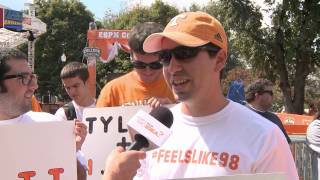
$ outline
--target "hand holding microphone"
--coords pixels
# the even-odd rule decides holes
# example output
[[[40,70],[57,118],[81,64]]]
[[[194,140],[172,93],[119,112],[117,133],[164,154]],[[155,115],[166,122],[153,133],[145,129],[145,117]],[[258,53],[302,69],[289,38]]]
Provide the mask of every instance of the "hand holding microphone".
[[[126,151],[120,146],[114,149],[108,157],[107,161],[106,162],[104,173],[102,180],[114,180],[133,179],[137,171],[140,167],[140,163],[139,160],[143,159],[146,157],[146,153],[143,151]]]
[[[170,134],[169,128],[173,122],[173,116],[171,112],[168,108],[162,107],[157,107],[150,112],[150,114],[143,112],[138,112],[135,116],[130,119],[128,126],[132,128],[136,133],[134,137],[135,142],[130,146],[129,151],[125,151],[122,147],[118,147],[112,151],[108,158],[106,162],[104,174],[102,180],[115,180],[132,179],[136,175],[137,171],[140,167],[140,160],[146,158],[146,153],[143,151],[137,151],[142,148],[146,148],[153,144],[160,146],[166,139]]]

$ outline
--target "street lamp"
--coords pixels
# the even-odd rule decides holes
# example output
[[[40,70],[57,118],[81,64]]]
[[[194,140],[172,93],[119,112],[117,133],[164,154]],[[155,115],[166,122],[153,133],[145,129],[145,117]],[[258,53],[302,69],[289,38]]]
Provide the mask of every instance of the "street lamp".
[[[63,53],[61,56],[61,62],[64,62],[62,63],[66,62],[66,56],[64,52]]]
[[[61,62],[64,62],[62,63],[66,62],[65,48],[65,44],[63,41],[62,46],[63,52],[60,58]]]

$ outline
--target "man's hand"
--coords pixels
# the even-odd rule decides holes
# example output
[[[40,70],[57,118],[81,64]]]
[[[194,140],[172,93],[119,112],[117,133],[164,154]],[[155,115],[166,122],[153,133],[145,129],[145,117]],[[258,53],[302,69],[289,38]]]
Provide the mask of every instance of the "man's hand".
[[[123,147],[118,146],[120,147],[115,148],[108,157],[106,161],[105,169],[104,174],[102,180],[132,180],[135,175],[136,175],[137,171],[140,167],[140,163],[139,161],[140,159],[144,159],[146,157],[146,153],[143,151],[124,151]]]
[[[153,109],[162,105],[167,104],[171,104],[176,103],[172,101],[168,98],[152,97],[148,99],[147,102]]]
[[[75,123],[75,127],[76,143],[76,149],[77,151],[81,149],[82,145],[83,144],[87,134],[87,126],[82,122],[78,120],[76,120]]]

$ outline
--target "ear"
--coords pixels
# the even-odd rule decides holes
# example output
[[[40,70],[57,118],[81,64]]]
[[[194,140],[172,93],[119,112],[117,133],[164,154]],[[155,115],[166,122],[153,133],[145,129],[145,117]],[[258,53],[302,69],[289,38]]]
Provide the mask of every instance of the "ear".
[[[215,59],[216,63],[215,70],[216,72],[220,72],[224,67],[226,63],[227,57],[225,51],[221,49],[216,55],[215,57],[216,61]]]

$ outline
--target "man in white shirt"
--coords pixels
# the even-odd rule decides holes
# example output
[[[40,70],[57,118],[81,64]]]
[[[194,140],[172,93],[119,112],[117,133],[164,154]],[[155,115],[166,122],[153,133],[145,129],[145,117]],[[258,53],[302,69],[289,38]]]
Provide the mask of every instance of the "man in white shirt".
[[[27,61],[27,56],[23,53],[17,50],[13,49],[1,49],[0,56],[0,125],[7,124],[25,123],[29,123],[51,121],[55,121],[58,119],[53,115],[42,112],[31,112],[32,104],[31,102],[34,92],[38,87],[36,74],[33,73]],[[77,149],[80,149],[85,138],[87,132],[87,128],[85,124],[78,121],[75,126],[76,144]]]
[[[149,151],[145,160],[141,160],[141,167],[134,178],[135,180],[142,179],[146,180],[191,178],[221,176],[241,174],[270,173],[283,173],[287,180],[295,180],[299,179],[290,149],[283,134],[276,125],[242,105],[228,100],[223,96],[220,80],[220,72],[224,68],[227,57],[227,39],[226,34],[220,22],[205,12],[185,12],[173,18],[168,24],[162,33],[155,33],[146,38],[143,47],[147,53],[159,52],[163,67],[163,72],[166,80],[180,103],[170,109],[175,117],[171,128],[172,133],[163,145],[157,149]],[[127,163],[119,160],[114,163],[107,163],[106,168],[112,173],[104,179],[126,179],[135,173],[138,166],[130,166],[132,159],[135,163],[139,157],[119,152],[111,153],[109,158],[115,158],[121,155],[130,159]]]
[[[75,111],[76,119],[80,121],[83,121],[83,112],[84,108],[91,108],[95,107],[95,99],[90,94],[88,82],[89,74],[87,67],[85,64],[78,62],[71,62],[63,67],[62,72],[61,70],[60,76],[63,85],[67,93],[72,100],[71,103],[73,104],[68,104],[64,107],[59,108],[55,114],[58,118],[62,120],[66,120],[68,119],[66,113],[66,108],[71,108],[67,106],[73,106]]]
[[[143,47],[147,53],[159,52],[163,68],[163,72],[167,82],[180,103],[170,109],[175,117],[171,128],[172,133],[163,145],[157,149],[147,152],[146,160],[142,162],[141,167],[135,178],[148,180],[205,177],[261,173],[284,173],[287,180],[299,180],[291,152],[283,134],[277,126],[244,106],[226,99],[223,94],[220,82],[220,73],[226,64],[228,47],[226,34],[220,22],[209,14],[202,12],[185,12],[173,18],[168,24],[162,33],[155,33],[146,38]]]
[[[306,136],[307,144],[313,151],[311,158],[312,158],[312,169],[313,175],[312,180],[319,180],[320,174],[319,176],[320,170],[320,110],[320,104],[318,103],[317,103],[315,108],[317,111],[314,116],[314,121],[312,121],[309,125],[307,129]]]
[[[66,104],[62,107],[58,109],[55,115],[59,120],[74,120],[78,122],[83,122],[83,112],[85,108],[91,108],[95,107],[95,100],[90,94],[88,82],[89,77],[89,73],[86,65],[82,63],[78,62],[71,62],[64,66],[60,73],[60,77],[63,85],[67,93],[72,100],[72,101]],[[80,147],[78,152],[77,150],[77,157],[80,162],[83,165],[81,166],[78,165],[78,168],[84,167],[86,170],[87,166],[87,161],[84,155],[80,150]],[[83,141],[86,139],[82,139]]]

